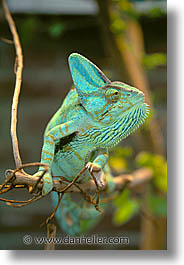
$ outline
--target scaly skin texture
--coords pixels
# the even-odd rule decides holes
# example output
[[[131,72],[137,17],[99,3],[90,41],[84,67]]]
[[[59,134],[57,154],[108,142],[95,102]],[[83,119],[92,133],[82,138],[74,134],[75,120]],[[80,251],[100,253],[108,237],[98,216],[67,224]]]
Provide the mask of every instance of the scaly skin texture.
[[[52,175],[57,176],[62,176],[71,182],[87,163],[88,171],[80,177],[79,182],[84,182],[91,178],[90,172],[93,172],[99,186],[103,186],[103,177],[105,177],[110,188],[113,189],[113,179],[106,164],[108,159],[108,149],[118,144],[121,140],[125,138],[143,123],[147,116],[148,108],[144,101],[144,94],[139,90],[121,82],[112,82],[104,75],[100,69],[87,59],[80,54],[74,53],[69,56],[69,64],[75,88],[70,90],[62,105],[48,124],[44,136],[44,142],[41,155],[41,163],[48,163],[50,170],[44,175],[44,184],[42,193],[45,194],[52,190],[53,185],[52,180]],[[56,215],[63,230],[71,235],[81,234],[94,225],[99,219],[98,214],[93,205],[88,205],[83,200],[76,203],[75,200],[72,200],[69,194],[64,194],[62,201],[61,206]],[[56,194],[53,191],[52,196],[56,205],[57,199]],[[41,166],[38,172],[34,175],[39,176],[43,170]]]

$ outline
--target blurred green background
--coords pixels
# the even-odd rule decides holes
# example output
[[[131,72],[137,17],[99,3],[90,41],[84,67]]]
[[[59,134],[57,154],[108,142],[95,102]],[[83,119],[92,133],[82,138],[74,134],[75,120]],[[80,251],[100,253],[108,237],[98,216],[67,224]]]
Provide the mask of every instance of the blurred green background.
[[[115,176],[138,168],[147,167],[153,169],[153,180],[148,184],[144,184],[137,200],[127,189],[113,201],[103,219],[91,233],[106,236],[128,236],[130,240],[130,245],[88,246],[56,246],[57,249],[120,249],[166,249],[166,199],[167,181],[166,148],[166,84],[166,60],[167,24],[166,1],[92,0],[47,1],[49,0],[27,1],[8,0],[7,3],[16,23],[23,49],[24,57],[23,84],[19,103],[18,122],[18,135],[21,155],[24,163],[39,161],[43,131],[48,121],[59,107],[72,84],[72,81],[68,66],[67,59],[70,53],[75,52],[81,53],[100,67],[111,80],[119,80],[137,87],[145,92],[146,100],[151,106],[151,116],[144,126],[122,142],[119,146],[112,150],[109,162]],[[43,246],[23,244],[22,238],[26,233],[34,236],[45,235],[47,229],[38,227],[52,211],[52,204],[49,197],[21,209],[10,208],[1,202],[0,207],[0,249],[43,249]],[[15,80],[14,69],[15,54],[13,45],[5,43],[1,39],[0,44],[0,119],[1,123],[0,138],[0,179],[2,184],[4,177],[4,173],[7,168],[14,168],[10,134],[10,112]],[[0,11],[0,38],[12,39],[8,26],[1,8]],[[26,191],[12,191],[7,197],[23,199],[28,198]],[[157,224],[140,214],[140,206],[155,219]],[[57,235],[63,234],[57,227]]]

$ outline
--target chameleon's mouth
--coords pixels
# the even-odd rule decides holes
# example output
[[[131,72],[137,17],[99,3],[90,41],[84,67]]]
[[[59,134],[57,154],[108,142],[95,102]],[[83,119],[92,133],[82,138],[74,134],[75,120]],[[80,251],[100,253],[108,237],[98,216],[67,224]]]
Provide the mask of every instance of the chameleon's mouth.
[[[110,111],[108,110],[106,111],[102,114],[102,118],[103,117]]]
[[[101,119],[105,118],[103,117],[106,116],[113,107],[113,105],[112,105],[103,113],[102,113],[101,117],[102,115]]]

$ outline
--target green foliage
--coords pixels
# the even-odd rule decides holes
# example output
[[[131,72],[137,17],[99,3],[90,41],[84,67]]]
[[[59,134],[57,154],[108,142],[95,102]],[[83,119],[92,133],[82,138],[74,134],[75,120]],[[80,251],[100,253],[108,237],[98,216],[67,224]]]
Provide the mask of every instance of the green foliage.
[[[167,184],[167,164],[165,159],[163,156],[146,152],[142,152],[137,155],[136,160],[136,164],[140,167],[147,167],[152,169],[153,173],[153,186],[151,187],[151,191],[147,199],[148,200],[148,204],[152,211],[155,216],[166,216],[167,212],[167,202],[166,198]],[[136,200],[132,198],[129,190],[125,189],[114,201],[113,203],[116,209],[114,215],[113,220],[116,225],[121,225],[129,221],[139,210],[139,206]],[[126,148],[116,147],[115,150],[115,154],[111,160],[111,167],[113,164],[113,168],[120,170],[120,165],[123,160],[124,166],[127,159],[132,156],[132,148]],[[127,163],[126,166],[128,168]]]
[[[162,192],[165,193],[167,192],[167,163],[164,157],[160,155],[148,153],[146,152],[140,152],[136,158],[136,162],[138,166],[143,167],[148,167],[152,169],[153,173],[153,181],[156,188]]]
[[[35,17],[29,17],[25,19],[21,25],[21,32],[22,40],[24,44],[28,44],[34,37],[35,32],[38,27],[39,29],[39,20]]]
[[[112,15],[112,21],[111,19],[112,23],[111,21],[111,28],[110,26],[111,31],[115,34],[120,34],[124,32],[126,25],[124,21],[119,17],[114,15],[113,17]]]
[[[120,34],[121,34],[125,31],[127,23],[127,20],[131,18],[137,18],[137,13],[132,4],[130,1],[126,0],[115,0],[112,6],[111,15],[111,26],[110,28],[113,33],[117,35]]]
[[[159,194],[155,194],[153,193],[149,196],[148,201],[148,203],[154,214],[154,215],[163,217],[167,215],[167,201],[165,196]]]
[[[122,147],[118,146],[114,149],[117,155],[126,157],[127,158],[131,157],[133,153],[132,148],[128,146],[126,147]]]
[[[48,30],[49,30],[49,34],[54,38],[56,38],[60,37],[64,30],[65,30],[65,26],[64,24],[60,22],[61,23],[57,22],[59,23],[55,23],[50,26]]]
[[[137,18],[137,16],[138,16],[136,11],[132,4],[129,0],[120,0],[118,1],[119,3],[119,7],[120,11],[127,15],[128,16],[133,18]]]
[[[160,9],[162,8],[156,7],[154,8],[153,8],[147,12],[147,16],[151,18],[156,18],[160,17],[164,14],[162,10]]]
[[[144,55],[143,60],[143,65],[148,69],[152,69],[156,67],[161,65],[165,65],[167,61],[167,58],[165,54],[161,53],[157,53],[149,55]]]
[[[130,158],[132,155],[132,149],[129,147],[127,147],[123,148],[118,146],[116,147],[115,147],[112,153],[112,154],[109,159],[109,164],[112,169],[118,173],[121,173],[128,168],[128,165],[127,158]]]
[[[113,220],[116,225],[121,225],[125,223],[131,219],[138,211],[138,207],[139,208],[137,203],[130,195],[130,191],[127,189],[126,189],[115,199],[113,203],[115,206],[116,210],[114,215]]]
[[[136,162],[139,167],[148,167],[152,169],[153,173],[153,185],[151,189],[150,193],[148,197],[148,204],[152,211],[154,215],[163,217],[167,215],[167,202],[166,198],[167,186],[167,163],[164,157],[160,155],[144,152],[140,152],[136,158]]]
[[[167,164],[165,159],[163,156],[146,152],[142,152],[137,155],[136,160],[136,164],[140,167],[147,167],[152,169],[153,173],[153,185],[151,189],[150,193],[147,199],[148,204],[152,211],[155,216],[166,216],[167,212],[167,202],[166,198],[167,184]],[[116,225],[121,225],[125,223],[131,219],[139,210],[139,206],[136,200],[132,198],[129,190],[125,189],[114,201],[113,203],[116,209],[114,215],[113,220]],[[122,148],[118,147],[116,154],[113,161],[117,162],[118,156],[120,160],[121,154],[125,155],[128,157],[132,155],[132,151],[126,148]]]

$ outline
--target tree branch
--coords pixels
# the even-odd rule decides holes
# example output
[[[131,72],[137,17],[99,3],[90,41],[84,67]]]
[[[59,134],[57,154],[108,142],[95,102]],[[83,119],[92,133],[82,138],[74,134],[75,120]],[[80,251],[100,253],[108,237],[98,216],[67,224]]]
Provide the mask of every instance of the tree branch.
[[[19,97],[21,86],[22,79],[23,61],[23,57],[22,50],[19,38],[14,21],[10,13],[7,5],[5,1],[6,0],[2,0],[2,6],[11,31],[16,52],[16,58],[15,62],[16,68],[15,75],[16,73],[16,81],[13,99],[12,105],[11,120],[11,134],[13,151],[15,163],[17,168],[21,166],[22,164],[21,158],[20,156],[18,142],[16,130],[17,120],[17,110]]]
[[[114,183],[115,181],[116,186],[115,190],[122,190],[127,183],[128,181],[129,185],[128,183],[129,188],[133,188],[144,183],[152,178],[152,172],[150,169],[146,168],[142,168],[135,171],[131,174],[123,174],[114,178]],[[79,184],[78,182],[76,187],[75,185],[75,184],[71,186],[66,190],[65,189],[68,185],[65,180],[61,179],[62,180],[53,180],[53,191],[58,192],[63,192],[64,189],[66,193],[71,192],[80,192],[80,190],[77,186],[79,186],[83,191],[88,192],[95,192],[96,190],[96,185],[94,181],[92,180],[89,181],[84,183]],[[28,175],[29,174],[26,175],[19,171],[15,173],[14,172],[13,170],[8,170],[6,173],[7,177],[11,177],[14,173],[14,178],[12,182],[11,183],[14,187],[15,188],[21,188],[25,187],[34,186],[37,182],[39,178],[34,176]],[[105,184],[105,186],[99,191],[107,191],[107,184]],[[39,183],[37,187],[40,191],[42,188],[43,184]],[[3,187],[8,189],[8,186]],[[1,189],[1,184],[0,187]]]

